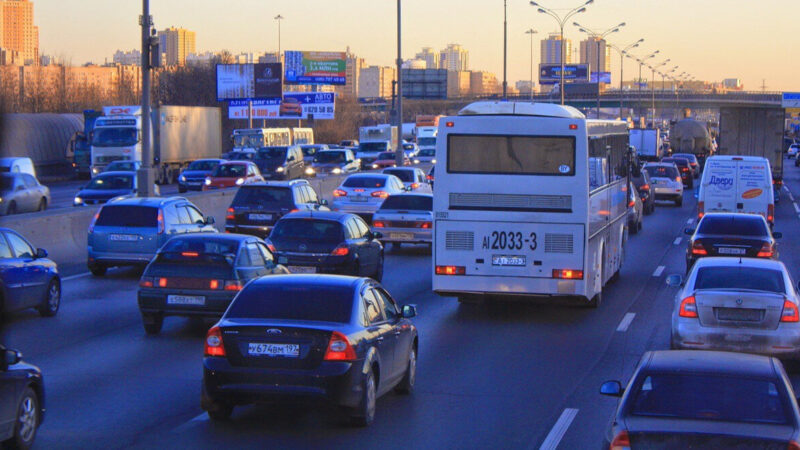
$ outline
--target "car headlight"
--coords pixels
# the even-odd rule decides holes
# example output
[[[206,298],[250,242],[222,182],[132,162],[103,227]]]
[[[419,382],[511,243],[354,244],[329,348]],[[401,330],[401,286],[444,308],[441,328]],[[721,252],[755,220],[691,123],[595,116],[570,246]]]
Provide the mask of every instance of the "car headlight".
[[[276,168],[276,172],[281,173],[285,171],[283,170],[285,170],[283,166],[279,166],[281,167]]]
[[[315,173],[314,169],[312,167],[308,167],[305,169],[305,173],[308,175],[311,175]]]
[[[239,178],[237,179],[235,184],[240,186],[240,185],[244,184],[244,178]]]
[[[432,164],[436,164],[436,159],[432,159],[431,162]]]
[[[186,177],[184,175],[180,175],[179,180],[181,182],[186,182]]]
[[[379,166],[376,164],[372,164],[372,169],[377,169]]]
[[[212,182],[213,181],[209,178],[207,178],[204,180],[204,184],[207,186],[210,186]]]
[[[83,204],[83,201],[81,197],[76,196],[73,201],[73,205],[75,205],[75,206]]]
[[[338,168],[334,168],[332,171],[333,174],[340,174],[342,173],[342,169]]]
[[[99,172],[99,168],[95,167],[91,167],[93,168],[91,170],[93,174],[98,174]]]
[[[414,159],[413,163],[415,164],[419,164],[420,162],[420,160],[416,159]]]

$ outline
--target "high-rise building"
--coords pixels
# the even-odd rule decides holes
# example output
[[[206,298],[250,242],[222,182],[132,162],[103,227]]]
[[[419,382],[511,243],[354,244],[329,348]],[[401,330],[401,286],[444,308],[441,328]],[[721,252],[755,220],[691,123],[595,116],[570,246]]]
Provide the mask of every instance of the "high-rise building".
[[[449,44],[446,48],[440,51],[439,56],[439,64],[438,68],[442,68],[451,71],[465,71],[469,70],[469,52],[466,50],[459,44]]]
[[[192,53],[196,53],[196,32],[180,28],[171,27],[158,32],[160,52],[166,55],[166,64],[169,66],[181,66],[185,65],[187,56]]]
[[[470,77],[470,94],[475,95],[495,94],[501,92],[501,88],[495,75],[489,72],[483,71],[472,71]]]
[[[420,52],[415,55],[415,59],[424,60],[426,64],[426,68],[432,69],[435,68],[439,68],[439,54],[434,51],[431,47],[423,47],[421,52]]]
[[[4,64],[23,65],[39,65],[39,35],[38,26],[33,25],[34,16],[33,3],[29,0],[0,0],[0,49],[4,55]]]
[[[598,66],[600,72],[611,72],[611,48],[604,39],[592,37],[580,42],[580,64],[588,64],[590,73],[598,72]],[[598,63],[598,52],[599,54],[599,66]]]
[[[549,35],[547,39],[541,40],[541,57],[540,61],[545,64],[561,64],[561,58],[562,44],[560,34],[554,33]],[[564,39],[564,63],[567,64],[572,63],[572,42],[568,39]]]
[[[141,52],[135,48],[130,51],[117,50],[114,54],[112,59],[114,63],[124,65],[141,65]]]
[[[468,71],[447,71],[447,96],[450,98],[467,96],[470,92],[471,73]]]
[[[359,82],[361,69],[365,67],[364,59],[357,56],[351,53],[348,46],[346,53],[346,64],[345,68],[346,76],[346,84],[343,86],[335,86],[335,91],[339,96],[357,98],[359,95]]]
[[[376,97],[389,98],[392,94],[392,83],[395,78],[396,70],[394,67],[386,66],[369,66],[361,69],[359,77],[358,88],[358,98],[378,98]]]

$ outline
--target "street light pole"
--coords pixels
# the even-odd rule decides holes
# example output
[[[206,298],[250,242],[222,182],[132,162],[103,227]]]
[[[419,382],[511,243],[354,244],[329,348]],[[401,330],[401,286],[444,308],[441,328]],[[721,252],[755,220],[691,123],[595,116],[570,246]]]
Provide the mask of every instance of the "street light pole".
[[[643,106],[641,88],[642,88],[641,84],[642,78],[642,69],[645,61],[656,56],[661,50],[657,50],[649,55],[643,58],[639,59],[640,58],[635,58],[639,65],[639,76],[637,81],[638,89],[638,100],[640,118],[642,112]]]
[[[150,197],[155,195],[153,186],[154,182],[154,176],[152,168],[153,156],[151,142],[151,116],[150,111],[151,105],[150,92],[151,88],[150,69],[150,43],[151,29],[153,25],[149,7],[149,0],[142,0],[142,15],[140,19],[141,29],[141,42],[142,46],[141,57],[142,84],[141,99],[142,143],[141,157],[143,166],[137,172],[137,197]]]
[[[644,42],[644,38],[642,38],[637,41],[621,49],[616,46],[612,45],[610,46],[620,53],[620,83],[619,94],[620,98],[619,115],[622,119],[623,99],[623,80],[624,56],[628,55],[629,50],[637,47]]]
[[[600,43],[605,41],[605,37],[610,34],[619,31],[621,27],[626,26],[625,21],[601,33],[596,32],[592,30],[582,26],[578,23],[574,21],[573,25],[578,27],[579,31],[586,33],[596,40],[597,63],[596,70],[597,78],[596,76],[597,86],[597,102],[596,117],[600,119]]]
[[[285,18],[281,15],[279,14],[273,18],[278,22],[278,57],[280,63],[282,61],[281,54],[281,21]]]
[[[540,5],[534,1],[530,1],[530,5],[538,8],[537,12],[549,15],[557,21],[560,29],[560,61],[561,65],[560,76],[560,83],[559,88],[562,106],[565,102],[565,54],[564,31],[564,25],[569,18],[579,13],[585,12],[587,6],[594,2],[594,0],[588,0],[580,6],[573,9],[566,13],[563,18],[553,11]]]
[[[524,32],[530,36],[530,100],[533,101],[533,59],[534,55],[533,48],[533,35],[538,32],[532,28],[529,29]]]
[[[397,0],[397,57],[396,61],[397,81],[397,124],[398,129],[395,153],[396,164],[398,167],[402,167],[404,159],[404,150],[402,144],[403,110],[402,81],[402,67],[401,44],[401,40],[402,36],[401,31],[401,0]]]
[[[651,78],[652,83],[651,88],[651,105],[652,119],[653,128],[656,128],[655,124],[656,120],[655,95],[655,75],[656,69],[667,64],[671,59],[668,59],[657,65],[650,66],[652,71]]]
[[[508,100],[507,95],[507,0],[504,0],[504,27],[503,34],[504,38],[503,47],[503,83],[502,87],[503,91],[503,100],[506,101]]]

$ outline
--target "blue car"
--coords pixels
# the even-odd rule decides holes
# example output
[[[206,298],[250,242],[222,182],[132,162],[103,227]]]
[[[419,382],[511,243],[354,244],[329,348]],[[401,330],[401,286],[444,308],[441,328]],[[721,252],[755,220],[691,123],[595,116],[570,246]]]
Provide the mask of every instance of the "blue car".
[[[137,183],[136,172],[130,171],[111,171],[104,172],[91,179],[89,183],[76,195],[73,202],[73,206],[79,206],[104,204],[113,198],[121,196],[131,195],[137,192]],[[157,186],[155,188],[156,195],[159,195],[159,190]]]
[[[36,308],[41,315],[47,317],[54,316],[59,309],[61,296],[61,282],[56,263],[47,258],[47,252],[42,249],[35,249],[26,239],[16,232],[7,228],[0,228],[0,314],[32,308]]]
[[[181,174],[178,179],[178,189],[181,194],[190,190],[201,191],[205,180],[214,170],[220,163],[225,162],[225,159],[201,159],[192,162]]]

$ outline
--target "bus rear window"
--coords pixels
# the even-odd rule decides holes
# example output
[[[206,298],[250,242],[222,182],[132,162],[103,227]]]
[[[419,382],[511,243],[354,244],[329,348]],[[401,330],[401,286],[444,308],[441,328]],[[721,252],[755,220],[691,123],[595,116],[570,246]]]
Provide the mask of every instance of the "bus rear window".
[[[575,138],[570,136],[547,137],[535,136],[471,135],[458,135],[450,134],[448,138],[447,169],[449,173],[502,174],[573,176],[575,173]]]

